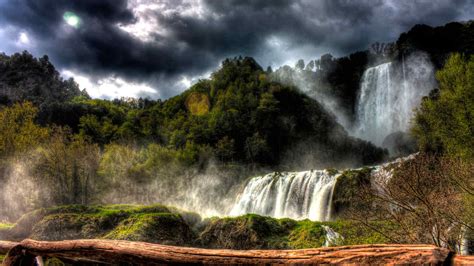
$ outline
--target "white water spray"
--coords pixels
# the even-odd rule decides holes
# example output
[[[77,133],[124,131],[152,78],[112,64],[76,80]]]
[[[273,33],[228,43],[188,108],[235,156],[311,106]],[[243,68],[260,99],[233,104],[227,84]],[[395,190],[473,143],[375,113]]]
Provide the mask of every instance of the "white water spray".
[[[413,55],[402,61],[401,68],[401,74],[399,67],[395,64],[390,62],[369,68],[364,73],[361,82],[361,86],[356,108],[356,127],[353,134],[358,137],[372,142],[377,145],[381,146],[385,138],[392,133],[400,131],[405,133],[408,129],[414,110],[420,104],[422,97],[428,95],[430,91],[434,88],[434,69],[428,57],[423,54]]]
[[[326,233],[325,236],[325,241],[323,245],[325,247],[335,246],[339,245],[344,241],[344,237],[330,227],[325,225],[322,226]]]
[[[249,213],[253,213],[280,218],[285,217],[296,219],[308,219],[320,221],[326,221],[331,219],[332,195],[337,176],[331,175],[326,170],[310,170],[312,171],[281,173],[273,173],[253,178],[248,182],[243,192],[238,199],[230,214],[234,216]]]

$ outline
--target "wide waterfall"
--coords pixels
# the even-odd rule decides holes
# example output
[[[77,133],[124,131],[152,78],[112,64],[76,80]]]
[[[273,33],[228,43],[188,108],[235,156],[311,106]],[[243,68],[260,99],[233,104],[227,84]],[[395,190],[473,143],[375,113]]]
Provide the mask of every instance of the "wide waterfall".
[[[434,70],[428,56],[421,54],[410,56],[410,57],[400,63],[394,63],[390,62],[369,68],[364,73],[361,82],[360,91],[356,106],[356,127],[353,134],[358,137],[370,141],[377,145],[382,146],[384,139],[393,132],[406,132],[408,128],[413,115],[413,109],[419,105],[423,96],[427,96],[434,87]]]
[[[332,195],[336,181],[337,175],[331,175],[325,170],[310,170],[312,171],[297,172],[273,173],[253,178],[248,182],[243,192],[231,211],[230,215],[239,215],[249,213],[253,213],[280,218],[285,217],[296,219],[308,219],[320,221],[328,221],[331,217]]]

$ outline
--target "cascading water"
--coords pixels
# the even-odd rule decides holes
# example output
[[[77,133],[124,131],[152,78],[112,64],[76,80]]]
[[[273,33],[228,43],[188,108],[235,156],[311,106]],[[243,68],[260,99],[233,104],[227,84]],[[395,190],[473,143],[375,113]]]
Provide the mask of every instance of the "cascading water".
[[[369,68],[364,73],[361,82],[360,92],[356,105],[356,127],[353,133],[358,137],[372,142],[377,145],[381,146],[385,138],[392,133],[397,132],[405,132],[408,130],[410,121],[413,115],[413,109],[419,105],[423,96],[427,96],[434,87],[434,70],[427,56],[423,54],[411,55],[407,60],[402,60],[400,70],[400,64],[390,62]]]
[[[310,170],[312,171],[281,173],[273,173],[253,178],[248,182],[243,192],[229,214],[234,216],[249,213],[253,213],[280,218],[285,217],[296,219],[303,219],[307,218],[312,220],[325,221],[331,218],[332,195],[334,186],[336,182],[337,175],[330,175],[326,170]]]
[[[326,238],[324,243],[323,246],[327,247],[331,246],[335,246],[344,241],[344,237],[337,232],[335,231],[331,228],[328,226],[324,225],[322,226],[326,233],[325,238]]]
[[[235,216],[252,213],[279,218],[306,219],[318,221],[327,221],[332,219],[332,201],[334,188],[337,180],[342,173],[332,174],[325,170],[310,170],[312,171],[294,172],[275,172],[265,175],[252,178],[247,182],[243,191],[238,197],[229,214]],[[385,186],[390,179],[393,173],[394,166],[399,165],[404,161],[414,159],[417,154],[412,155],[400,158],[394,161],[380,165],[374,166],[371,175],[374,188],[382,191],[379,186]]]

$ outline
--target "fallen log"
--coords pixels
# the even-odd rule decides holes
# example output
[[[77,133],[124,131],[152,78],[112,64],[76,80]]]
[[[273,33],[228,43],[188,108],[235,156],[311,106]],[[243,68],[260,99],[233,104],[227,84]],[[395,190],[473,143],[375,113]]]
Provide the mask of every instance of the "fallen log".
[[[148,265],[179,264],[330,264],[334,263],[339,264],[418,264],[422,263],[431,264],[441,264],[451,257],[449,250],[429,245],[397,245],[393,244],[387,245],[382,244],[332,247],[313,249],[289,250],[238,250],[206,249],[170,246],[140,242],[109,240],[75,240],[51,242],[31,240],[27,239],[12,248],[5,259],[4,265],[33,265],[35,257],[54,257],[71,261],[89,262],[111,264],[119,264],[128,263]]]
[[[0,254],[5,254],[11,249],[15,246],[19,244],[18,242],[2,241],[0,241]]]
[[[474,256],[463,256],[455,255],[452,261],[452,265],[474,265]]]

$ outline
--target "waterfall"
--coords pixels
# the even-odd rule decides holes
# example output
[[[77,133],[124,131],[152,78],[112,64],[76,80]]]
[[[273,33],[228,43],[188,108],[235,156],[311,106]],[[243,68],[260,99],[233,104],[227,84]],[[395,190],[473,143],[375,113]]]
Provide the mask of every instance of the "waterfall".
[[[390,62],[369,68],[364,72],[361,81],[360,90],[356,105],[356,125],[353,134],[358,137],[372,142],[377,145],[382,146],[384,139],[389,135],[396,132],[404,132],[408,131],[413,114],[414,108],[418,107],[421,101],[422,97],[428,95],[435,85],[434,76],[434,69],[428,57],[423,54],[415,54],[403,59],[401,63],[394,63]]]
[[[344,237],[330,227],[325,225],[322,226],[326,233],[325,236],[325,241],[323,245],[325,247],[335,246],[339,245],[344,241]]]
[[[390,75],[391,71],[392,63],[387,63],[367,69],[364,73],[362,78],[361,89],[356,112],[359,126],[357,134],[364,139],[370,140],[376,144],[381,145],[384,138],[392,132],[400,131],[407,121],[403,121],[404,117],[400,113],[400,106],[397,102],[400,96],[392,84]]]
[[[249,213],[253,213],[270,216],[278,218],[285,217],[296,219],[308,219],[320,221],[326,221],[331,219],[332,194],[337,176],[331,175],[326,170],[310,170],[312,171],[279,173],[277,172],[253,178],[249,181],[230,213],[233,216]]]

